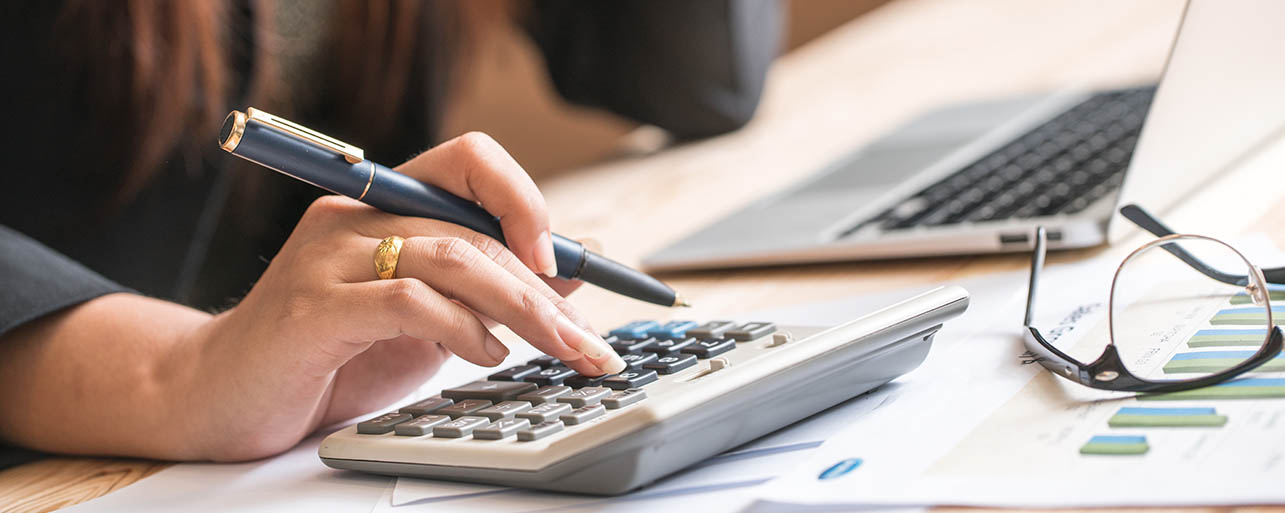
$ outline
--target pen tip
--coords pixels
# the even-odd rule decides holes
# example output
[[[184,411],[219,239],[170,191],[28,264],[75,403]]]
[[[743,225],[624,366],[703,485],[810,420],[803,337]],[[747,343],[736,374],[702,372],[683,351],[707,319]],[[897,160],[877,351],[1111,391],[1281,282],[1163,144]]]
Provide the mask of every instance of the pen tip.
[[[691,307],[690,303],[689,303],[680,295],[676,294],[674,301],[672,305],[674,307]]]

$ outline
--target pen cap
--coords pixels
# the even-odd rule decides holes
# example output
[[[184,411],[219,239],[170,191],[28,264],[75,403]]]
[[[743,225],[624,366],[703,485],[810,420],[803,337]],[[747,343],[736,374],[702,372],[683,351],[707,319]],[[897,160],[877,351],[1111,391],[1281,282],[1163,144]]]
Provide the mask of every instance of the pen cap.
[[[221,148],[235,155],[335,193],[355,198],[361,195],[371,175],[373,162],[361,160],[353,164],[351,152],[339,153],[333,144],[323,146],[315,137],[307,138],[300,136],[297,131],[287,131],[278,125],[272,125],[254,116],[234,111],[226,119],[220,131],[219,141]]]

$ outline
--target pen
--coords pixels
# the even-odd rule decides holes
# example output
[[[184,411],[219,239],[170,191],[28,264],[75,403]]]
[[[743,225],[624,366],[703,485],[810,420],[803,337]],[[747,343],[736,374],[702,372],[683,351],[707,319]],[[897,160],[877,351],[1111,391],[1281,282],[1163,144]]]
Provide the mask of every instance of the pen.
[[[392,214],[437,219],[466,227],[505,243],[499,220],[475,203],[366,159],[362,150],[284,119],[249,107],[246,112],[232,111],[225,120],[219,135],[219,146],[227,152],[334,193],[347,196]],[[675,291],[653,277],[588,250],[580,243],[556,234],[552,236],[558,278],[581,280],[629,297],[664,306],[689,306]]]

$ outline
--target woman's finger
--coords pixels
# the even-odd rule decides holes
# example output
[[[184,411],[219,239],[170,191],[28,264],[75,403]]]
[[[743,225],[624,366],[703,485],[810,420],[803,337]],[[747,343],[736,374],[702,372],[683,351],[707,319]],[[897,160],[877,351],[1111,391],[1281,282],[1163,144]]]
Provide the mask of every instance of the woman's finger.
[[[421,280],[435,290],[504,325],[544,352],[568,363],[587,358],[592,365],[585,365],[578,369],[594,375],[619,372],[625,365],[604,340],[582,328],[562,312],[546,294],[520,279],[467,241],[453,237],[413,237],[406,240],[402,248],[397,271],[399,276]]]
[[[500,219],[504,235],[512,250],[529,269],[553,278],[557,271],[545,202],[537,187],[522,167],[492,138],[480,132],[472,132],[457,137],[431,149],[396,168],[400,172],[417,179],[440,187],[454,194],[481,204],[483,208]]]

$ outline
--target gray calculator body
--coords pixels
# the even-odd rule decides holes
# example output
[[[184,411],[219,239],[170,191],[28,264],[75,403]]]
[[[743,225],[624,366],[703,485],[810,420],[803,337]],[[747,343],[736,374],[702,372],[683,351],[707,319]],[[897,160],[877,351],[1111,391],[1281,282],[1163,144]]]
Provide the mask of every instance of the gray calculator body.
[[[945,322],[966,311],[969,294],[960,287],[942,287],[834,327],[781,326],[775,334],[739,344],[737,349],[646,386],[646,399],[594,420],[536,441],[455,439],[358,434],[354,425],[326,437],[319,450],[320,458],[330,467],[374,473],[604,495],[625,493],[691,465],[762,436],[877,387],[917,367],[927,356],[933,336]]]

